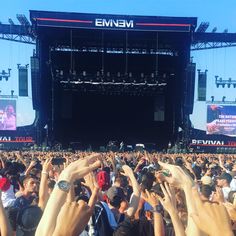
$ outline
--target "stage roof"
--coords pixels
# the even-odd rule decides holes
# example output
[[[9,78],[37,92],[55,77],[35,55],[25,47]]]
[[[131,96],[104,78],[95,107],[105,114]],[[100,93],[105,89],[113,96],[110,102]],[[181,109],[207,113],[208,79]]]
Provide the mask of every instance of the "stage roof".
[[[197,18],[193,17],[177,17],[155,16],[144,16],[122,15],[101,14],[79,13],[54,12],[46,11],[40,11],[30,10],[30,17],[32,24],[38,27],[50,27],[71,28],[94,29],[126,30],[135,31],[152,31],[175,32],[187,32],[194,31],[196,27],[197,23]]]

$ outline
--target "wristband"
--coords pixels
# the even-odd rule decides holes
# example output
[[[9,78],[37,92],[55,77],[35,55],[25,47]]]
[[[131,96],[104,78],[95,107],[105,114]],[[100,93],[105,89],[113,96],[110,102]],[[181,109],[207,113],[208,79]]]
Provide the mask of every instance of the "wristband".
[[[44,174],[49,175],[49,173],[45,171],[42,171],[41,174]]]

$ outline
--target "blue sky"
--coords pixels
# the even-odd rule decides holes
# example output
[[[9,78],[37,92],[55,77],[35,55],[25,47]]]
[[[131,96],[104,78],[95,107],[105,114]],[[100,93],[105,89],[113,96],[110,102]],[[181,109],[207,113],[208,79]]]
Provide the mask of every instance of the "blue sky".
[[[226,28],[231,32],[236,32],[236,0],[221,1],[209,0],[125,0],[71,0],[63,0],[55,1],[42,0],[38,1],[30,0],[9,0],[2,2],[0,10],[0,20],[3,24],[8,22],[8,18],[12,18],[15,23],[17,23],[16,14],[25,14],[29,19],[29,10],[37,10],[60,11],[75,12],[92,13],[142,15],[165,16],[185,16],[198,17],[198,24],[202,21],[206,21],[210,22],[209,32],[216,26],[218,32],[222,32]],[[224,78],[231,77],[236,80],[236,71],[235,67],[236,55],[236,48],[210,50],[193,53],[194,61],[197,62],[197,68],[202,70],[209,69],[208,75],[207,92],[208,100],[213,94],[219,101],[225,93],[228,100],[235,100],[236,94],[235,89],[216,89],[214,85],[214,76],[218,74]],[[16,63],[28,64],[33,48],[32,46],[0,40],[0,48],[2,57],[0,59],[0,71],[8,68],[12,68],[12,77],[8,82],[0,81],[0,88],[5,94],[9,94],[11,89],[18,90]],[[18,98],[17,107],[18,114],[17,121],[19,126],[30,123],[34,118],[34,112],[32,111],[31,96],[27,98]],[[199,119],[199,112],[205,114],[205,103],[199,103],[195,98],[195,104],[194,113],[191,118],[196,128],[204,129],[207,115],[202,115]]]

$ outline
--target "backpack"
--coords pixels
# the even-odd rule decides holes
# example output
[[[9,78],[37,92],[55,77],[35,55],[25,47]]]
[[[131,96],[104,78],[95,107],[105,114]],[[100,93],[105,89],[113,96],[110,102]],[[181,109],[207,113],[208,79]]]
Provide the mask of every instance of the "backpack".
[[[99,186],[99,188],[103,191],[105,191],[109,189],[110,185],[110,178],[109,174],[105,171],[100,171],[97,175],[97,182]]]
[[[94,213],[92,216],[92,225],[88,226],[91,228],[93,228],[93,235],[96,236],[112,236],[113,234],[113,230],[111,226],[110,225],[106,211],[103,205],[100,202],[95,205]]]

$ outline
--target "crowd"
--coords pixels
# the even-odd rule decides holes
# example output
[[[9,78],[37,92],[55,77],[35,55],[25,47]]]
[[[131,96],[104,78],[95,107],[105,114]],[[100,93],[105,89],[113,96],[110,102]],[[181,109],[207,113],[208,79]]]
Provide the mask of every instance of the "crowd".
[[[204,235],[225,236],[234,235],[236,227],[236,155],[196,154],[169,154],[138,152],[123,153],[109,152],[105,153],[79,152],[74,153],[66,152],[40,152],[28,151],[20,152],[0,152],[0,236],[7,236],[13,235],[22,236],[84,236],[88,235],[101,236],[136,235],[175,236],[199,236]]]

